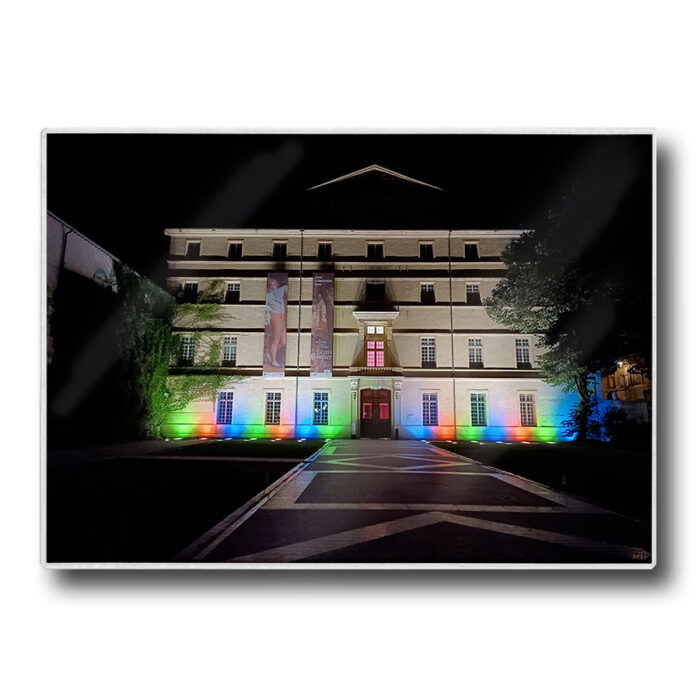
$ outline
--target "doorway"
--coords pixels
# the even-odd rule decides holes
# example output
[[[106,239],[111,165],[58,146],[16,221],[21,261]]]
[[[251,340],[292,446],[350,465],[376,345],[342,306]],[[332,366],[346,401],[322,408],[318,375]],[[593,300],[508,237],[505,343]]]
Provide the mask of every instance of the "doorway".
[[[391,438],[391,391],[387,389],[362,389],[360,393],[360,437],[369,438]]]

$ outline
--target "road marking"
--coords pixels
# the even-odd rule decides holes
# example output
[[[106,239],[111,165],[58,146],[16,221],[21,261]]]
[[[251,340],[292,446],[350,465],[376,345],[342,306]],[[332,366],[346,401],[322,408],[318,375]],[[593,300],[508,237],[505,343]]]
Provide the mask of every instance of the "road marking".
[[[610,543],[538,529],[512,525],[447,513],[430,512],[366,526],[244,555],[227,560],[231,562],[259,562],[272,563],[291,562],[328,553],[339,549],[380,539],[400,533],[444,522],[471,528],[540,541],[552,544],[582,549],[610,556],[638,560],[649,555],[647,551],[640,548]]]

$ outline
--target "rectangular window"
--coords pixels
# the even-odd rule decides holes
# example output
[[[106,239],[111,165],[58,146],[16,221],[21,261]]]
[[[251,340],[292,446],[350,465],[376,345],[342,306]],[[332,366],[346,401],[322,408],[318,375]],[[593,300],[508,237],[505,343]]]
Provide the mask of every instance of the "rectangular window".
[[[422,419],[423,425],[438,425],[438,397],[437,393],[422,393]]]
[[[229,242],[227,260],[238,260],[242,259],[242,243],[238,242],[230,243]]]
[[[318,259],[323,261],[327,261],[332,259],[332,247],[331,243],[318,243]]]
[[[386,288],[384,282],[366,282],[366,302],[371,304],[374,303],[383,303],[386,299]]]
[[[227,285],[225,300],[225,304],[234,304],[240,302],[240,282],[228,282]]]
[[[471,426],[487,426],[486,409],[486,393],[472,393],[470,396],[471,420]]]
[[[421,283],[421,304],[435,304],[435,300],[434,283]]]
[[[421,338],[421,368],[436,368],[436,343],[435,338]]]
[[[180,360],[180,364],[186,366],[191,366],[193,363],[195,351],[195,341],[193,337],[187,336],[183,336],[182,339]]]
[[[389,418],[389,403],[382,402],[379,404],[380,412],[380,416],[379,416],[381,420],[388,420]]]
[[[187,303],[194,303],[197,301],[198,291],[198,282],[185,282],[184,286],[183,301]]]
[[[535,409],[534,394],[528,393],[524,393],[519,396],[521,426],[537,426]]]
[[[314,392],[313,403],[313,425],[328,425],[328,412],[329,396],[328,392]]]
[[[362,419],[372,419],[372,403],[368,402],[362,402]]]
[[[517,368],[522,369],[527,369],[531,368],[530,356],[529,339],[515,339],[516,349],[516,358]]]
[[[279,261],[286,260],[287,256],[287,242],[275,242],[273,245],[273,259]]]
[[[366,349],[367,367],[385,367],[384,361],[385,357],[384,352],[384,341],[369,340],[366,344]]]
[[[230,391],[225,391],[223,392],[219,392],[218,396],[217,419],[217,424],[232,424],[234,392]]]
[[[434,260],[433,245],[432,243],[420,243],[420,261],[430,261]]]
[[[482,342],[481,339],[468,339],[469,367],[472,368],[483,368]]]
[[[478,248],[477,243],[465,243],[465,260],[470,261],[476,261],[479,259]]]
[[[480,306],[482,303],[481,301],[479,284],[466,284],[466,301],[468,305],[476,305]]]
[[[224,336],[222,350],[222,366],[228,367],[232,367],[236,366],[237,346],[237,338],[232,336]]]
[[[280,425],[281,403],[281,392],[267,392],[266,398],[265,424],[272,425]]]
[[[188,259],[192,259],[200,257],[200,250],[201,244],[199,241],[195,242],[191,241],[187,243],[186,256]]]
[[[383,243],[368,243],[367,248],[367,259],[371,261],[380,261],[384,259],[384,247]]]

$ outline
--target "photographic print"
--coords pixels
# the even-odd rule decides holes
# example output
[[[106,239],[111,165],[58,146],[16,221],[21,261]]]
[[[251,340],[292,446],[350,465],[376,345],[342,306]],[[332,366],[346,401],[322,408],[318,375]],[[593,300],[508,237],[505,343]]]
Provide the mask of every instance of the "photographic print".
[[[656,564],[653,443],[655,142],[652,132],[383,134],[80,133],[47,130],[44,135],[45,362],[44,564],[51,567],[254,567],[649,568]]]

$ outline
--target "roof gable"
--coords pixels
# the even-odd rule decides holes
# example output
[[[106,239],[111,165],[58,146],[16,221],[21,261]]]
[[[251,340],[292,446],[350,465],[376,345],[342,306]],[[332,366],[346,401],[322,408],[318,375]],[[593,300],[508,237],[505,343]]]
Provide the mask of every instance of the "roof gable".
[[[387,179],[393,179],[397,181],[402,181],[429,188],[443,192],[442,188],[430,184],[388,169],[376,164],[374,164],[364,168],[354,171],[322,183],[309,187],[307,191],[314,190],[330,185],[356,178],[360,178],[371,174],[378,175]]]

